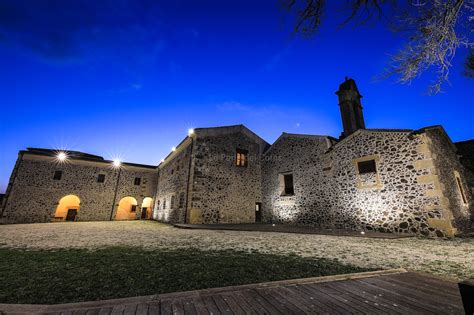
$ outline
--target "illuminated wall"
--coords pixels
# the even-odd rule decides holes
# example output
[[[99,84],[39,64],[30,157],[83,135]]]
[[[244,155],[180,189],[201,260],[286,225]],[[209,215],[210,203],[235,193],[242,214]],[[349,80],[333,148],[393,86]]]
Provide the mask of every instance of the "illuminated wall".
[[[145,197],[153,197],[156,188],[157,170],[125,165],[122,165],[118,182],[119,170],[112,167],[110,163],[81,160],[69,160],[64,163],[59,163],[53,157],[36,155],[25,153],[18,160],[10,181],[8,193],[3,211],[3,222],[8,223],[48,222],[55,221],[55,214],[61,198],[67,195],[76,195],[80,200],[80,208],[76,220],[81,221],[108,220],[115,217],[119,202],[123,197],[133,196],[140,205]],[[59,170],[63,172],[60,180],[53,180],[54,173]],[[97,179],[99,174],[105,175],[105,182],[99,183]],[[134,185],[134,180],[137,176],[141,178],[140,185]],[[141,208],[137,208],[139,218]],[[115,206],[113,204],[116,191]]]
[[[327,137],[292,135],[283,135],[265,156],[263,167],[263,190],[264,200],[263,209],[266,219],[284,223],[308,225],[329,228],[347,228],[361,230],[374,230],[386,232],[409,233],[433,236],[452,236],[460,229],[465,229],[469,223],[469,215],[472,211],[472,199],[465,179],[466,171],[459,163],[452,144],[439,126],[414,132],[409,130],[360,130],[336,144],[334,140]],[[294,196],[281,196],[277,174],[292,172],[294,176]],[[377,169],[376,173],[359,174],[358,162],[374,159]],[[461,205],[459,189],[455,184],[455,170],[461,175],[463,188],[466,193],[467,202]]]

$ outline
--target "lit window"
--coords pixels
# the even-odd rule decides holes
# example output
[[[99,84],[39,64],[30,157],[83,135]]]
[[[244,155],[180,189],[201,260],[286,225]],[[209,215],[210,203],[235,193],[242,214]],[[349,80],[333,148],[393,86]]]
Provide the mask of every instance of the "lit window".
[[[103,174],[99,174],[97,180],[98,183],[104,183],[105,179],[105,175]]]
[[[62,176],[62,171],[55,171],[53,176],[53,180],[60,180]]]
[[[136,177],[134,180],[134,185],[140,185],[141,181],[141,178],[140,177]]]
[[[376,167],[376,163],[374,159],[370,160],[357,162],[357,165],[359,174],[375,173],[377,172]]]
[[[241,167],[247,167],[248,163],[248,152],[247,150],[237,149],[236,152],[236,166]]]

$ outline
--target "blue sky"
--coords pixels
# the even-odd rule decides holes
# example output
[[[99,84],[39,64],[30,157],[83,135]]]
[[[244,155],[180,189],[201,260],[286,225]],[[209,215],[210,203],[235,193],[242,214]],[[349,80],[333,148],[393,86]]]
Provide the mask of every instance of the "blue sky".
[[[399,85],[392,79],[380,81],[373,78],[382,73],[391,54],[401,47],[402,40],[381,24],[356,27],[337,28],[346,15],[338,8],[329,6],[321,29],[314,38],[305,39],[291,33],[291,21],[276,1],[75,1],[21,1],[5,0],[0,3],[0,104],[2,115],[0,127],[0,191],[4,191],[19,151],[28,147],[67,148],[138,163],[156,164],[186,135],[188,128],[238,124],[242,123],[271,143],[283,132],[339,135],[342,129],[335,91],[346,75],[355,78],[362,96],[367,128],[418,128],[429,125],[442,124],[454,141],[474,138],[474,105],[473,81],[461,76],[465,51],[459,51],[450,77],[451,85],[445,86],[444,93],[433,96],[425,95],[426,87],[434,77],[428,72],[410,85]]]

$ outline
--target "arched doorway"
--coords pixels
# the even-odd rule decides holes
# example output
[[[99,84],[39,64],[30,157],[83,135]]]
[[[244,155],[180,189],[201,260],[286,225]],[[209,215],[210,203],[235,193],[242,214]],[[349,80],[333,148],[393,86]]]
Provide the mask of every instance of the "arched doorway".
[[[150,219],[152,214],[152,198],[149,197],[145,197],[142,203],[141,210],[141,219]]]
[[[72,195],[68,195],[61,198],[55,212],[54,221],[76,221],[78,213],[80,206],[80,200],[78,196]]]
[[[137,207],[138,204],[135,198],[129,196],[121,199],[119,203],[117,211],[115,216],[115,220],[134,220],[136,219],[136,215]]]

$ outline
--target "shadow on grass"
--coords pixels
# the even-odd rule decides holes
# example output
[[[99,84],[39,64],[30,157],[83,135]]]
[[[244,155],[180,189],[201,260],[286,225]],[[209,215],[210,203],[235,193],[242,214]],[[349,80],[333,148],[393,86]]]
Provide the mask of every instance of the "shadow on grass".
[[[282,255],[242,252],[229,250],[213,251],[203,251],[195,249],[157,250],[146,250],[138,248],[112,247],[93,251],[88,250],[28,251],[24,250],[0,248],[0,303],[52,304],[137,296],[261,282],[368,271],[365,269],[341,264],[337,260],[327,259],[304,258],[294,255]]]

